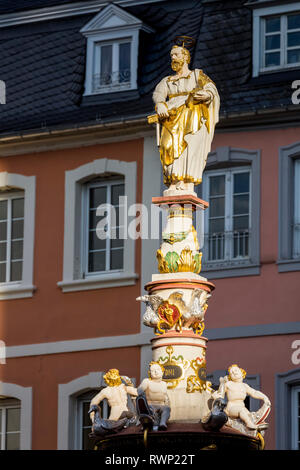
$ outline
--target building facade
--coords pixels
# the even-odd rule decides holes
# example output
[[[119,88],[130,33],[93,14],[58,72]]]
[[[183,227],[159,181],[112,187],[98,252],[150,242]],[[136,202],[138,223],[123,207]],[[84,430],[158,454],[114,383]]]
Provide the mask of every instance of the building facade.
[[[10,4],[0,2],[1,83],[0,96],[0,386],[0,449],[88,449],[90,426],[87,411],[91,397],[104,385],[102,375],[113,366],[139,383],[146,374],[151,355],[152,332],[141,323],[143,308],[137,300],[157,269],[155,254],[160,242],[151,197],[161,195],[163,187],[155,130],[147,124],[147,115],[153,114],[152,91],[160,79],[170,73],[169,52],[176,35],[190,35],[196,40],[191,56],[191,68],[200,67],[216,82],[221,98],[220,116],[199,195],[211,204],[205,215],[202,275],[216,285],[207,310],[204,335],[208,338],[207,373],[214,387],[230,365],[236,362],[247,371],[248,383],[263,391],[273,403],[265,442],[268,449],[299,449],[300,361],[299,276],[300,266],[300,2],[292,1],[140,0],[93,1],[33,0]],[[105,218],[114,236],[109,239],[98,238],[99,223]],[[98,211],[105,204],[114,207],[113,213]],[[254,410],[258,404],[252,399],[247,405]],[[140,227],[141,211],[147,212]]]

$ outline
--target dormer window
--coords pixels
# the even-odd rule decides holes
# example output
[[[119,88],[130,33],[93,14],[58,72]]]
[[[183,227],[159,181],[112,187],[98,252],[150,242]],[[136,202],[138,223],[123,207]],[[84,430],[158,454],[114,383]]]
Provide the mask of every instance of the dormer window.
[[[132,43],[131,38],[127,38],[118,41],[98,43],[95,44],[95,54],[92,89],[93,93],[99,93],[109,91],[119,91],[129,89],[131,88],[131,55]]]
[[[300,12],[299,7],[295,4],[276,5],[271,7],[254,10],[253,33],[253,75],[258,76],[259,74],[269,72],[300,67]]]
[[[81,29],[81,33],[87,37],[87,47],[86,70],[85,95],[91,95],[128,90],[133,90],[137,88],[137,75],[139,31],[153,32],[153,30],[145,25],[138,19],[115,5],[111,4],[105,8],[85,26]]]

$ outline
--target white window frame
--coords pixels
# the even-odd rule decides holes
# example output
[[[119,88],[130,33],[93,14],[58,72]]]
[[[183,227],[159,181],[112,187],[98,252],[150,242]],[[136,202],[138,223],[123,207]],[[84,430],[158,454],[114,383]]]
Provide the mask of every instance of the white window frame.
[[[83,450],[83,444],[82,440],[83,434],[83,404],[89,402],[88,398],[81,398],[83,394],[82,394],[77,397],[77,405],[76,414],[77,412],[76,427],[75,448],[79,450]],[[102,403],[103,405],[103,412],[101,418],[105,419],[109,419],[109,408],[108,404],[107,399],[104,399]],[[90,391],[94,398],[104,387],[101,387]],[[92,421],[89,425],[92,426]]]
[[[109,272],[114,273],[120,273],[123,271],[124,263],[124,245],[123,248],[123,261],[121,269],[109,269],[110,261],[110,239],[108,236],[106,239],[106,269],[102,271],[89,272],[88,269],[89,240],[88,232],[89,224],[89,189],[91,188],[106,187],[108,190],[108,199],[105,204],[110,204],[111,200],[111,187],[114,185],[122,184],[125,186],[124,180],[119,179],[103,181],[87,183],[84,189],[83,194],[83,205],[82,210],[85,217],[85,222],[82,226],[82,270],[85,277],[99,275],[104,274]],[[110,213],[108,213],[106,217],[109,225],[111,224],[110,217]]]
[[[33,284],[34,248],[35,220],[35,176],[27,176],[4,172],[0,172],[0,188],[3,192],[3,198],[6,199],[5,191],[14,188],[22,191],[24,199],[24,231],[23,235],[24,239],[23,244],[23,258],[22,277],[21,281],[17,281],[2,283],[0,283],[0,300],[32,297],[35,287]]]
[[[299,12],[300,13],[299,3],[290,3],[290,4],[270,6],[270,7],[254,9],[253,14],[253,77],[256,77],[262,74],[270,72],[285,70],[298,69],[300,66],[300,62],[295,64],[287,64],[287,46],[286,42],[287,36],[287,26],[286,15]],[[281,46],[280,50],[281,62],[279,66],[269,67],[265,67],[263,66],[265,46],[264,45],[264,29],[265,19],[272,16],[281,16],[281,22],[282,28],[281,33]]]
[[[299,200],[300,196],[300,190],[299,186],[296,182],[300,176],[300,141],[279,148],[279,169],[278,173],[279,177],[278,214],[278,229],[279,233],[278,242],[278,256],[277,263],[279,272],[300,271],[300,257],[296,253],[295,233],[297,230],[297,238],[300,230],[300,204]]]
[[[300,256],[300,158],[294,161],[294,206],[293,229],[293,258],[299,260]]]
[[[58,384],[58,407],[57,440],[57,450],[80,450],[80,445],[78,422],[78,398],[85,392],[94,390],[96,395],[98,391],[106,385],[106,384],[103,378],[104,372],[91,372],[87,375],[79,377],[67,383],[62,384]]]
[[[299,426],[300,416],[298,415],[299,411],[298,412],[300,403],[298,403],[298,393],[300,393],[300,386],[293,386],[291,392],[291,449],[294,450],[299,450],[300,448],[300,443]]]
[[[0,201],[7,201],[7,237],[6,242],[7,240],[6,259],[6,281],[0,282],[0,286],[7,285],[7,284],[12,285],[16,285],[20,284],[21,280],[15,281],[9,281],[11,272],[11,243],[12,239],[11,238],[12,216],[12,200],[17,199],[24,198],[24,206],[25,204],[25,196],[24,192],[8,192],[0,195]],[[23,253],[22,260],[16,260],[21,261],[23,265],[24,251],[24,227],[23,230]],[[24,214],[23,219],[24,221]]]
[[[133,42],[133,36],[131,36],[108,41],[96,42],[94,44],[94,56],[92,76],[92,94],[98,94],[110,92],[130,90],[136,88],[136,77],[134,77],[134,82],[132,79],[132,75],[134,72],[132,65],[133,55],[134,51]],[[101,75],[101,46],[112,45],[112,83],[107,85],[103,85],[99,88],[95,87],[94,80],[97,75]],[[124,82],[120,82],[113,78],[120,72],[119,67],[119,49],[120,45],[126,43],[130,43],[130,77],[128,81]]]
[[[122,272],[105,272],[89,276],[83,276],[82,269],[82,225],[83,221],[82,206],[82,193],[85,184],[89,181],[109,173],[120,175],[124,178],[125,188],[125,193],[128,208],[136,203],[137,166],[136,162],[128,162],[102,158],[65,172],[65,213],[64,236],[63,279],[57,283],[63,292],[67,292],[112,287],[134,285],[138,276],[135,272],[135,251],[136,241],[128,237],[124,239],[124,266]]]
[[[13,431],[7,432],[6,427],[6,410],[11,408],[20,410],[20,416],[21,414],[21,408],[20,404],[16,403],[15,405],[11,404],[12,405],[7,405],[1,406],[1,402],[0,400],[1,420],[1,433],[0,446],[0,450],[6,450],[6,435],[11,433],[16,434],[18,433],[20,436],[20,443],[21,441],[21,422],[20,425],[19,431]]]
[[[139,38],[139,31],[142,30],[149,33],[154,32],[153,29],[145,25],[137,18],[113,4],[110,4],[99,13],[79,31],[87,38],[86,61],[86,75],[84,96],[95,95],[112,92],[137,89],[137,74],[138,60]],[[101,44],[110,43],[116,46],[124,40],[131,43],[130,76],[130,82],[125,86],[121,84],[109,85],[100,89],[94,89],[93,82],[94,73],[97,68],[97,49]],[[115,60],[113,66],[113,71],[117,71],[119,67]],[[99,69],[100,71],[100,64],[98,64]]]
[[[204,200],[209,201],[209,178],[214,176],[225,175],[225,211],[224,215],[225,219],[224,224],[225,246],[224,250],[225,258],[214,260],[209,260],[207,250],[207,245],[204,245],[204,251],[203,255],[204,261],[207,260],[207,264],[212,265],[218,265],[224,262],[228,262],[231,264],[239,263],[241,261],[249,261],[250,256],[233,258],[233,237],[230,235],[233,231],[232,224],[233,226],[233,180],[235,174],[249,172],[249,228],[248,226],[249,234],[249,240],[251,236],[251,189],[252,185],[251,176],[251,166],[242,166],[238,167],[225,168],[217,170],[210,170],[204,173],[203,178],[203,192]],[[208,236],[209,222],[209,208],[205,212],[205,235]],[[249,250],[250,248],[250,242],[249,244]]]
[[[204,254],[202,260],[202,275],[211,279],[256,275],[260,275],[260,185],[260,159],[261,150],[250,150],[225,146],[223,147],[218,147],[208,155],[205,171],[213,171],[217,168],[225,169],[229,167],[241,167],[239,168],[251,167],[250,193],[251,201],[251,236],[249,239],[249,250],[250,258],[237,260],[235,262],[223,261],[211,263],[207,262]],[[203,198],[203,184],[198,186],[199,197]]]
[[[20,406],[21,410],[20,415],[20,450],[31,450],[32,434],[32,397],[33,393],[32,391],[32,387],[24,387],[16,384],[1,382],[0,380],[0,395],[6,398],[11,399],[16,399],[20,400]]]

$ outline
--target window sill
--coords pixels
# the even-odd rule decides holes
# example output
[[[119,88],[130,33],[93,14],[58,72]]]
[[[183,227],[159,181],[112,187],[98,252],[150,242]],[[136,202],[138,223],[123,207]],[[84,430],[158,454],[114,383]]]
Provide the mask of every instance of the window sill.
[[[208,268],[204,266],[201,272],[201,275],[206,277],[210,279],[216,279],[234,277],[260,275],[260,265],[256,264],[233,265],[228,263],[229,264],[225,265],[217,264],[213,267]]]
[[[101,275],[93,276],[83,279],[71,280],[67,280],[58,282],[57,285],[61,288],[63,293],[70,292],[86,290],[100,289],[102,288],[119,287],[133,285],[135,284],[138,277],[138,274],[132,273],[123,272],[121,273],[105,274]]]
[[[0,285],[0,300],[20,299],[21,298],[29,298],[33,296],[33,293],[36,288],[36,287],[32,285],[16,284],[11,284],[11,285],[7,283],[7,284]]]
[[[278,270],[279,273],[284,272],[300,271],[300,260],[299,258],[297,259],[293,259],[277,260]]]

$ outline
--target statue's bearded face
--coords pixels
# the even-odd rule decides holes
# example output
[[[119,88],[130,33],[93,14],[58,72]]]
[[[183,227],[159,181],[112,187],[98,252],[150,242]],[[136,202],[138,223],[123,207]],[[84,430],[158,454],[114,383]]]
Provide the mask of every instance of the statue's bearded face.
[[[186,55],[181,47],[173,47],[170,54],[171,56],[171,68],[176,72],[180,70],[181,70],[182,67],[187,61]]]

